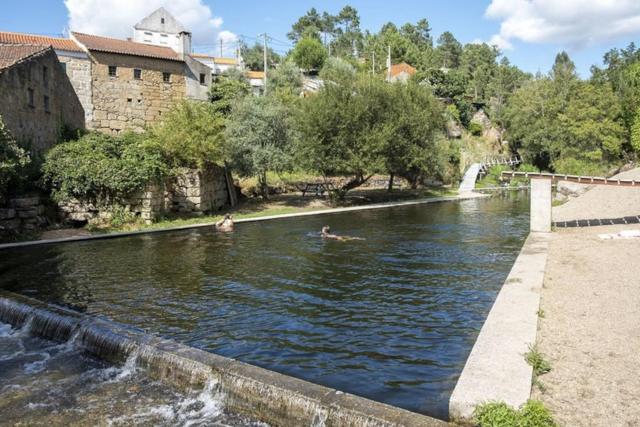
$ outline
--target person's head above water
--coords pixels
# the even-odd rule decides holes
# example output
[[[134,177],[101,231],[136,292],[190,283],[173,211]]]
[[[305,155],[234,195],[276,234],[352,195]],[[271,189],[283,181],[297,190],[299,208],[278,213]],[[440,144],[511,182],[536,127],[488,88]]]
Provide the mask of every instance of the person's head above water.
[[[225,220],[232,219],[232,218],[231,214],[227,213],[224,216],[224,218]]]
[[[321,234],[329,234],[330,232],[331,231],[329,226],[327,225],[322,228]]]

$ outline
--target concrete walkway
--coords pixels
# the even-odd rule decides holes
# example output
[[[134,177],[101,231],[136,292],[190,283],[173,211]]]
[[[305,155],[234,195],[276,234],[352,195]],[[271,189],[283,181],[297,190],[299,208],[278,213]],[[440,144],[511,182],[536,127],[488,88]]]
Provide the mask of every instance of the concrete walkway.
[[[618,240],[601,240],[597,234],[614,233],[624,230],[640,229],[639,225],[561,229],[552,234],[540,307],[545,316],[539,320],[538,347],[552,365],[552,371],[538,378],[545,388],[545,392],[534,386],[533,397],[542,400],[552,411],[560,426],[640,426],[640,383],[638,372],[640,368],[640,239]],[[554,210],[554,217],[569,220],[579,217],[622,216],[629,213],[640,214],[640,188],[622,189],[596,187],[580,197]],[[630,177],[638,177],[640,169],[624,174]]]

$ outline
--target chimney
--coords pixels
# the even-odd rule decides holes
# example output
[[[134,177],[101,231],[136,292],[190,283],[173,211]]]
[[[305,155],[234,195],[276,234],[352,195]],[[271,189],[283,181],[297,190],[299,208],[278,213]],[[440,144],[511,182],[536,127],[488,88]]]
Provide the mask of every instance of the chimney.
[[[188,55],[191,54],[191,41],[192,37],[191,33],[187,32],[181,32],[179,35],[180,41],[178,47],[178,53],[180,53],[183,59]]]

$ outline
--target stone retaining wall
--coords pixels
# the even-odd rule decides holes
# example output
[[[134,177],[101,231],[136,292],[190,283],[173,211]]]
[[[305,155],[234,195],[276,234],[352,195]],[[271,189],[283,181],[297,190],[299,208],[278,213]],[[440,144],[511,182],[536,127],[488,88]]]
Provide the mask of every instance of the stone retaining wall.
[[[41,227],[48,225],[49,222],[46,216],[46,208],[39,197],[27,197],[10,199],[6,208],[0,208],[0,235],[8,235],[26,231],[33,231]]]

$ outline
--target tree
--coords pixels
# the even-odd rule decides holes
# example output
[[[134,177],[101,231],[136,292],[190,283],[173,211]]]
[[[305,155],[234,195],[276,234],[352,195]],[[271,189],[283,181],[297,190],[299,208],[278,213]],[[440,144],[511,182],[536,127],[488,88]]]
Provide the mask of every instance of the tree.
[[[356,78],[356,69],[348,62],[340,58],[330,57],[325,63],[320,73],[320,77],[325,83],[349,84]]]
[[[0,115],[0,207],[6,202],[9,183],[16,179],[19,173],[21,168],[25,167],[30,161],[30,158],[27,152],[19,146],[11,133],[6,127]]]
[[[255,43],[254,46],[250,48],[242,42],[240,49],[241,55],[245,65],[249,69],[253,71],[264,71],[264,64],[263,43]],[[280,62],[281,58],[272,48],[268,47],[267,50],[267,64],[270,69]]]
[[[496,59],[499,53],[497,49],[484,43],[480,44],[471,43],[464,46],[460,60],[460,68],[466,73],[469,84],[467,92],[476,101],[488,101],[487,94],[488,87],[494,76],[497,68]]]
[[[326,17],[321,16],[315,8],[311,8],[306,14],[298,19],[292,26],[292,30],[286,35],[290,40],[297,42],[305,37],[314,38],[320,41],[320,34],[325,28],[325,24],[324,20]]]
[[[223,153],[225,120],[215,105],[208,102],[198,101],[182,101],[174,106],[167,114],[163,116],[163,121],[150,129],[149,134],[149,142],[162,152],[168,164],[172,167],[202,168],[211,163],[222,164],[224,159]]]
[[[249,83],[243,74],[239,71],[233,70],[229,70],[216,79],[209,89],[209,99],[213,106],[214,112],[225,116],[229,114],[233,103],[237,100],[245,96],[250,93],[250,87]]]
[[[640,109],[638,109],[631,131],[631,145],[636,154],[640,153]]]
[[[289,122],[288,110],[276,97],[247,97],[234,107],[226,133],[227,141],[226,151],[231,167],[244,177],[253,176],[257,177],[261,194],[264,198],[268,198],[267,171],[281,172],[290,169],[291,151],[291,132]]]
[[[319,40],[312,38],[302,38],[296,45],[291,55],[294,62],[301,68],[308,71],[321,69],[327,57],[327,52]]]
[[[280,65],[279,67],[269,73],[268,84],[268,93],[274,94],[282,99],[288,99],[288,101],[293,102],[293,98],[298,97],[302,89],[303,82],[302,78],[302,74],[299,68],[294,62],[289,60]]]
[[[462,46],[451,32],[446,31],[437,39],[437,51],[441,59],[441,66],[445,68],[457,68],[460,63],[460,59],[462,52]]]

